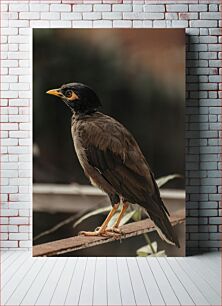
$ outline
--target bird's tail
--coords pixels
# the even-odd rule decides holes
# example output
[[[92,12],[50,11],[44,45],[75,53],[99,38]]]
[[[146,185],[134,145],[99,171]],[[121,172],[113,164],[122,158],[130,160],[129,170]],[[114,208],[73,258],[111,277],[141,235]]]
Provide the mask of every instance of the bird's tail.
[[[160,198],[161,204],[158,215],[155,212],[155,214],[148,210],[147,211],[148,214],[150,218],[154,223],[157,231],[160,237],[164,240],[170,244],[176,245],[179,249],[180,245],[178,239],[173,227],[172,226],[167,215],[167,210],[163,208],[165,208],[164,204]]]

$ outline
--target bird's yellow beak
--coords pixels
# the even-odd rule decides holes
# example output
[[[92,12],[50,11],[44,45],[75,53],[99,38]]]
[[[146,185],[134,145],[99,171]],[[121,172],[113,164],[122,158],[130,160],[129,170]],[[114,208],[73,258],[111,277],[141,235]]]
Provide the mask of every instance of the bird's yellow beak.
[[[45,93],[52,95],[59,96],[57,97],[62,97],[63,96],[61,92],[60,93],[60,89],[51,89],[53,90],[49,90]]]

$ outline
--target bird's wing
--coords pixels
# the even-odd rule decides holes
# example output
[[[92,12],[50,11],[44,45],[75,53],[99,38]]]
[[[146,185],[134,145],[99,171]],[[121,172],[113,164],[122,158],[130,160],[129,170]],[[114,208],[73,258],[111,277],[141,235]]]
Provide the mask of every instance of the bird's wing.
[[[118,193],[132,203],[137,203],[143,206],[148,210],[151,210],[154,215],[160,213],[160,206],[164,206],[159,196],[159,192],[152,174],[146,161],[138,145],[132,135],[118,122],[108,116],[103,120],[98,120],[95,122],[82,125],[82,132],[81,139],[84,143],[85,151],[88,161],[113,187]]]

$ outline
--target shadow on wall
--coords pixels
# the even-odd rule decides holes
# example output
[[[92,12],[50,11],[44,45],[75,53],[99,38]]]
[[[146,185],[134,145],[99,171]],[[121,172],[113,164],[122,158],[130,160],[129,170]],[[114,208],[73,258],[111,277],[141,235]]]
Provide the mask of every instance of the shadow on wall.
[[[186,55],[186,65],[187,69],[192,69],[192,72],[186,74],[186,154],[185,158],[186,164],[186,233],[187,231],[186,251],[187,255],[194,255],[209,251],[209,248],[200,247],[199,242],[199,232],[207,232],[209,231],[207,223],[201,215],[201,201],[208,201],[208,195],[202,192],[202,188],[199,181],[204,174],[200,167],[201,149],[201,117],[199,82],[200,82],[197,70],[196,64],[198,60],[198,50],[196,49],[199,45],[195,43],[193,36],[186,35],[186,47],[187,52],[192,51],[192,61]],[[193,90],[191,89],[194,84]]]

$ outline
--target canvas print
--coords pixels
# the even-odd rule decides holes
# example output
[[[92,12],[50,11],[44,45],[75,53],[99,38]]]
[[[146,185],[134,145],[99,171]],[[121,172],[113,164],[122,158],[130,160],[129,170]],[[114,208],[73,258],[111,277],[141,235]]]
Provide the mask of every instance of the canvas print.
[[[185,248],[185,182],[184,153],[185,65],[185,34],[183,29],[33,29],[33,256],[184,256]]]

